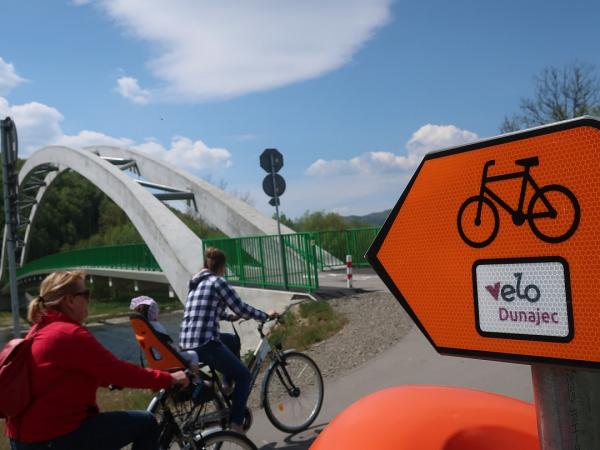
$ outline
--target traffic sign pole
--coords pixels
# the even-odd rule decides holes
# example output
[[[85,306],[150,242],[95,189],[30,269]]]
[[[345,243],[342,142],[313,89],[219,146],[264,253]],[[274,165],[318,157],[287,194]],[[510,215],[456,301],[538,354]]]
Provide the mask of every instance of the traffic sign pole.
[[[281,234],[280,224],[279,205],[279,198],[278,196],[275,178],[275,165],[274,156],[272,152],[270,155],[271,171],[273,187],[277,226],[279,244],[280,248],[280,254],[282,270],[283,274],[284,288],[288,290],[289,284],[287,270],[287,265],[286,261],[284,245],[283,238]]]
[[[600,373],[556,366],[538,365],[532,365],[532,377],[537,415],[539,440],[541,450],[583,450],[600,448],[600,428],[598,424],[600,420]]]

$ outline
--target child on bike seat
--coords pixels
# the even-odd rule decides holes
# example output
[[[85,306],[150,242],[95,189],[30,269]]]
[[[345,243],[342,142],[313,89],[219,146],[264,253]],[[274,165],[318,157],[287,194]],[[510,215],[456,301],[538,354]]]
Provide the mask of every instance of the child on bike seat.
[[[153,298],[146,296],[139,296],[132,299],[130,305],[130,309],[144,316],[155,331],[158,334],[163,338],[173,350],[177,352],[187,361],[194,373],[198,372],[198,356],[196,352],[191,350],[183,351],[174,343],[163,324],[158,321],[160,310],[158,304]]]

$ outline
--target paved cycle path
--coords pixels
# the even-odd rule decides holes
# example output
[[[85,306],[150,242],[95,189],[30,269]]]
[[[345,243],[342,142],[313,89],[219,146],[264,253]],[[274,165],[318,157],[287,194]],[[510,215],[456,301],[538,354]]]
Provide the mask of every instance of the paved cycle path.
[[[428,384],[467,387],[501,394],[527,401],[533,401],[530,366],[445,356],[438,355],[416,326],[411,331],[398,344],[379,355],[370,361],[335,380],[326,383],[323,409],[311,429],[293,436],[280,432],[271,425],[262,410],[255,411],[255,422],[248,435],[260,449],[280,449],[295,450],[308,449],[320,431],[340,412],[357,400],[371,393],[388,387],[411,384]]]

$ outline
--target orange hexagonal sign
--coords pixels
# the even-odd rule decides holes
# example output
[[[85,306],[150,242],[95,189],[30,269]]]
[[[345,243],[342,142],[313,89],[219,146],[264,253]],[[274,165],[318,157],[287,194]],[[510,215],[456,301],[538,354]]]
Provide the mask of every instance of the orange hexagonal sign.
[[[598,367],[600,361],[600,232],[600,121],[590,117],[583,117],[428,154],[424,158],[367,254],[370,263],[439,353],[523,362],[541,362]]]

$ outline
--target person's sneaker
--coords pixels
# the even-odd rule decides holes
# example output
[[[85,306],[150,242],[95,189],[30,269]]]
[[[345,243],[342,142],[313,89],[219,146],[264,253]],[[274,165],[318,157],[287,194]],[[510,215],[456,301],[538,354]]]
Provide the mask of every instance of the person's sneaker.
[[[243,436],[246,432],[243,427],[242,425],[235,423],[231,422],[233,423],[230,423],[229,430],[235,433],[242,434]]]

